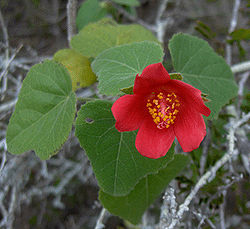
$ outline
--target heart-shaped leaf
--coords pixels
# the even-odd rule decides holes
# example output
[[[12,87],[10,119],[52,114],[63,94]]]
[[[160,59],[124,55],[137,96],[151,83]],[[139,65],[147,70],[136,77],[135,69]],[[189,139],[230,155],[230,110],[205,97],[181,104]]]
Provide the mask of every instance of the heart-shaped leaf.
[[[71,47],[84,56],[89,57],[95,57],[103,51],[112,47],[135,42],[146,41],[144,40],[159,42],[156,38],[151,32],[140,25],[133,24],[131,25],[119,25],[114,21],[110,19],[104,19],[96,23],[91,23],[84,27],[77,35],[72,38],[71,43]]]
[[[222,57],[215,53],[213,49],[209,45],[206,41],[190,35],[180,33],[173,36],[169,43],[169,47],[171,55],[173,61],[174,69],[183,76],[183,81],[199,89],[204,93],[208,95],[207,98],[210,102],[205,104],[211,109],[211,113],[208,119],[213,119],[217,117],[220,110],[222,106],[226,104],[229,100],[237,95],[237,88],[232,72],[230,68]]]
[[[72,86],[73,90],[74,91],[79,88],[86,87],[92,85],[95,81],[96,83],[96,77],[92,70],[90,65],[90,61],[85,57],[80,54],[74,50],[70,49],[62,49],[55,53],[54,57],[54,60],[62,64],[66,67],[70,74],[72,82]]]
[[[71,129],[75,113],[75,108],[76,100],[75,95],[72,91],[72,85],[69,74],[65,68],[59,64],[53,61],[45,61],[44,63],[33,66],[24,80],[18,99],[15,110],[10,120],[7,131],[7,143],[8,151],[15,154],[19,154],[31,150],[35,150],[36,154],[42,159],[47,159],[56,151],[57,151],[66,140]]]
[[[119,216],[135,224],[139,223],[144,212],[163,191],[172,179],[174,179],[179,173],[187,164],[189,160],[187,156],[179,154],[175,155],[173,160],[169,162],[165,168],[161,170],[156,174],[151,174],[141,179],[139,183],[135,187],[129,194],[125,196],[117,197],[110,195],[106,193],[101,190],[99,193],[99,198],[103,206],[111,213]]]
[[[136,132],[118,132],[115,127],[115,120],[113,117],[111,110],[112,102],[98,100],[97,101],[89,102],[82,106],[81,110],[79,111],[76,123],[76,133],[81,145],[85,150],[88,156],[101,189],[110,194],[116,196],[125,195],[129,193],[140,179],[146,175],[152,173],[156,173],[159,169],[164,167],[173,158],[173,146],[168,152],[166,156],[159,159],[151,159],[144,157],[140,154],[138,152],[135,147],[135,142]]]
[[[130,44],[123,45],[116,47],[111,48],[101,53],[95,60],[92,64],[92,68],[98,77],[99,83],[98,87],[101,93],[108,95],[116,95],[121,94],[121,89],[126,88],[133,86],[136,75],[141,73],[145,67],[151,64],[162,62],[163,58],[163,51],[160,45],[154,42],[144,41],[142,42],[137,42]]]

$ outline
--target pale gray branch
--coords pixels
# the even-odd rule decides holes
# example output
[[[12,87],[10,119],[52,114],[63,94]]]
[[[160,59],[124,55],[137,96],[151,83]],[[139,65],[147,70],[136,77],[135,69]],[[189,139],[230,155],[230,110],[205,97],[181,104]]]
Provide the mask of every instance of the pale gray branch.
[[[141,19],[132,15],[133,14],[130,14],[124,9],[119,5],[109,0],[108,1],[109,3],[123,15],[128,19],[133,22],[137,23],[152,31],[155,31],[155,27],[147,23]]]
[[[223,201],[219,208],[220,221],[220,225],[221,229],[226,229],[225,220],[225,211],[224,213],[225,209],[225,198],[227,191],[225,190],[222,192],[223,196]]]
[[[194,188],[187,197],[182,205],[180,205],[179,209],[175,217],[172,221],[172,222],[168,228],[169,229],[173,229],[179,222],[183,216],[184,212],[188,211],[189,209],[189,205],[190,203],[196,195],[199,190],[206,184],[214,179],[215,176],[217,171],[226,163],[231,160],[232,160],[232,158],[238,154],[238,151],[234,149],[235,141],[235,132],[238,127],[247,121],[250,117],[250,113],[248,113],[248,114],[238,121],[235,121],[229,129],[229,133],[227,137],[228,139],[229,146],[228,153],[227,153],[218,161],[216,163],[212,168],[203,175],[197,183]]]
[[[200,175],[204,175],[202,174],[204,173],[207,160],[208,151],[211,140],[211,133],[210,128],[208,125],[207,130],[206,136],[205,138],[202,145],[203,146],[202,151],[202,155],[200,161],[200,170],[199,168]]]
[[[163,20],[162,18],[163,14],[166,9],[167,5],[169,1],[170,0],[162,0],[159,6],[158,11],[156,17],[155,26],[154,24],[156,35],[159,41],[162,42],[164,41],[164,37],[167,25],[173,23],[173,21],[170,17]]]
[[[175,195],[174,190],[172,187],[168,187],[165,192],[165,193],[163,197],[163,203],[161,209],[160,221],[159,226],[160,229],[165,228],[167,228],[171,223],[172,217],[176,215],[177,207],[176,199]]]
[[[1,10],[0,11],[0,23],[2,28],[4,41],[5,45],[5,57],[7,61],[9,58],[9,44],[8,33],[4,20]]]
[[[76,31],[76,21],[77,5],[77,0],[68,0],[67,7],[67,22],[68,42],[70,42],[72,37],[75,35]]]
[[[241,1],[242,0],[235,0],[233,9],[232,16],[229,28],[228,33],[229,34],[234,31],[235,27],[236,28],[238,17],[238,13]],[[226,61],[228,65],[231,65],[232,61],[232,49],[231,45],[227,43],[226,46]]]
[[[237,73],[246,71],[250,71],[250,61],[246,61],[238,64],[233,65],[231,68],[231,69],[233,73]]]
[[[105,208],[102,208],[102,210],[97,220],[97,222],[95,228],[96,229],[103,229],[105,226],[103,222],[106,214],[107,214],[107,212]]]
[[[17,101],[17,99],[14,99],[5,103],[0,106],[0,112],[7,111],[13,108],[15,105]]]

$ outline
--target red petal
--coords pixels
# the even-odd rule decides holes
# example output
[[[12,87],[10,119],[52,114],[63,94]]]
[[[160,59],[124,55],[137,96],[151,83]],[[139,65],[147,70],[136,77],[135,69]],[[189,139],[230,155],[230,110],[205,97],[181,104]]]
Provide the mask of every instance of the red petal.
[[[116,119],[116,123],[115,126],[117,130],[121,132],[126,131],[131,131],[135,130],[139,128],[143,120],[146,113],[143,101],[143,98],[137,95],[125,95],[121,97],[113,104],[113,105],[111,109],[114,117]]]
[[[173,128],[165,129],[158,129],[151,119],[145,119],[140,128],[137,135],[135,145],[140,154],[146,157],[154,159],[164,156],[168,151],[172,144],[175,138],[173,130]]]
[[[152,91],[152,87],[155,87],[160,86],[167,83],[170,79],[170,77],[168,73],[161,63],[155,63],[157,64],[152,64],[146,67],[143,71],[141,75],[136,74],[138,75],[136,77],[133,92],[134,90],[134,94],[144,94]]]
[[[184,152],[189,152],[199,147],[199,146],[201,142],[204,138],[206,134],[206,127],[202,116],[200,113],[193,109],[182,109],[178,115],[176,121],[174,125],[174,132]]]
[[[203,100],[202,99],[201,95],[201,91],[188,84],[178,80],[172,80],[168,82],[167,88],[179,94],[185,104],[190,106],[190,107],[195,109],[202,114],[208,117],[209,116],[211,112],[209,108],[206,106],[205,105]]]

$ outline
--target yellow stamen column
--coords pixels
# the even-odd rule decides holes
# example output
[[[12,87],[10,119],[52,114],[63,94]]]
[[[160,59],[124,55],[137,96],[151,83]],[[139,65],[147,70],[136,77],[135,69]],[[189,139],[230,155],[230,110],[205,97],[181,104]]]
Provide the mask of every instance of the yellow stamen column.
[[[177,100],[177,96],[174,92],[166,94],[162,92],[161,92],[157,94],[153,92],[150,97],[147,101],[146,107],[148,108],[149,113],[152,117],[154,122],[157,126],[157,128],[161,129],[165,128],[169,128],[171,124],[174,124],[174,120],[176,119],[176,116],[179,111],[179,110],[175,108],[180,106],[180,103],[178,99]]]

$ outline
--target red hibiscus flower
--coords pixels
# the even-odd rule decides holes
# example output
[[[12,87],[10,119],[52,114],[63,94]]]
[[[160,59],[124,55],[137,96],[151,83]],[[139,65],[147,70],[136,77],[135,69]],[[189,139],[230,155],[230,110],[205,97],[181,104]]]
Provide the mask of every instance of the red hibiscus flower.
[[[147,157],[155,159],[164,156],[171,146],[176,136],[184,152],[188,152],[198,148],[206,133],[206,127],[202,115],[210,116],[210,109],[204,105],[201,95],[201,91],[182,81],[170,79],[170,76],[161,63],[148,65],[143,71],[141,75],[137,74],[133,90],[134,95],[125,95],[119,98],[112,106],[112,112],[116,120],[115,128],[121,132],[139,130],[137,134],[135,145],[140,154]]]

